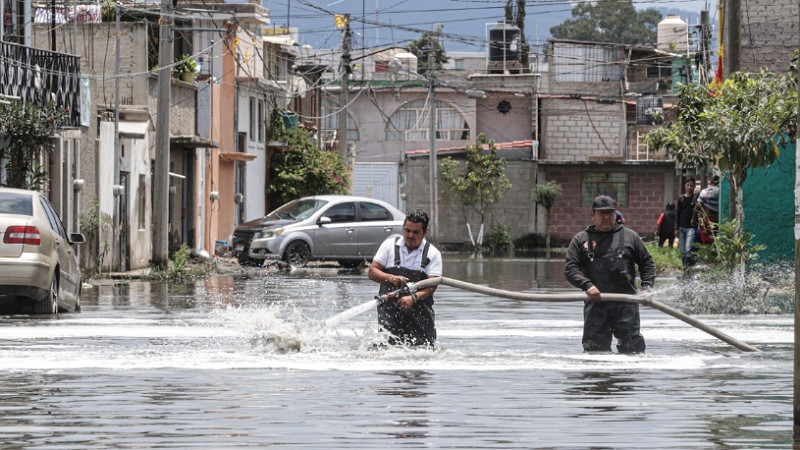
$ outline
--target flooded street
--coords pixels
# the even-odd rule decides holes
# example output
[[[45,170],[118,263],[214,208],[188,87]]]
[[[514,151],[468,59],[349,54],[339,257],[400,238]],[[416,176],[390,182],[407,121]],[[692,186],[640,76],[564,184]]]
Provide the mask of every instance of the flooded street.
[[[380,340],[374,308],[326,328],[325,320],[372,299],[378,287],[362,273],[326,268],[278,272],[267,268],[235,276],[217,276],[185,286],[136,281],[104,284],[83,292],[83,312],[54,319],[28,316],[0,316],[0,442],[3,448],[209,448],[263,447],[340,449],[400,447],[519,448],[555,447],[662,448],[771,448],[791,446],[793,316],[696,316],[739,340],[761,347],[764,353],[745,353],[656,310],[642,308],[642,331],[648,346],[646,355],[582,354],[582,303],[544,304],[487,297],[443,286],[436,293],[438,349],[375,348]],[[473,259],[445,254],[445,276],[507,290],[547,293],[576,292],[562,280],[563,262],[526,259]],[[678,290],[673,281],[661,281],[656,286],[662,302],[671,303]]]

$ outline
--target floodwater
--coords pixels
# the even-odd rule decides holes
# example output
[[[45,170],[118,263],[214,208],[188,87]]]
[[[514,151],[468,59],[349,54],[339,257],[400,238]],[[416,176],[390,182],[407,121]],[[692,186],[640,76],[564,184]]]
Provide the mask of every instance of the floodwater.
[[[236,276],[217,276],[187,286],[137,282],[102,285],[85,291],[82,313],[66,314],[57,319],[25,316],[0,316],[0,443],[3,448],[214,448],[262,447],[338,449],[399,447],[404,448],[775,448],[791,446],[793,316],[787,315],[755,316],[697,316],[703,321],[765,351],[747,354],[656,310],[642,308],[642,329],[649,348],[644,356],[581,353],[581,303],[552,304],[505,300],[442,287],[436,293],[438,349],[375,348],[380,339],[374,309],[326,328],[324,320],[370,300],[378,289],[363,273],[324,269],[299,269],[286,273],[263,269]],[[446,276],[502,289],[531,292],[576,292],[563,281],[562,262],[527,259],[473,259],[447,254]],[[678,290],[670,280],[657,284],[661,299],[668,303]]]

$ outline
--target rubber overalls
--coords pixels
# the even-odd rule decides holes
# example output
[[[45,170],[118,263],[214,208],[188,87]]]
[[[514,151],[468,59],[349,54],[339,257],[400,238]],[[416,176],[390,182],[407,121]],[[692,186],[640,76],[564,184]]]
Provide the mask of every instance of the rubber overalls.
[[[433,307],[434,301],[432,295],[426,298],[417,300],[409,309],[401,307],[396,300],[385,302],[379,302],[377,308],[379,325],[393,336],[388,340],[391,345],[433,345],[436,339],[435,318]],[[387,274],[407,277],[409,282],[417,282],[428,278],[424,270],[429,262],[428,253],[430,243],[426,242],[423,249],[422,258],[419,271],[400,266],[400,247],[395,244],[394,261],[394,266],[382,270]],[[381,283],[379,293],[381,295],[397,290],[399,288],[388,283]]]

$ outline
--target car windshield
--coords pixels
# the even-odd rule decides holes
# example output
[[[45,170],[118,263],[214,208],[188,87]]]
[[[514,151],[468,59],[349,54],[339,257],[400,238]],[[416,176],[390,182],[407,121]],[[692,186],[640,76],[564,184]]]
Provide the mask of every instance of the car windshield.
[[[266,218],[275,220],[279,219],[290,220],[303,220],[309,217],[327,203],[327,201],[316,199],[307,199],[303,200],[294,200],[282,206],[269,214]]]
[[[32,195],[9,192],[0,192],[0,214],[14,214],[31,216],[33,214]]]

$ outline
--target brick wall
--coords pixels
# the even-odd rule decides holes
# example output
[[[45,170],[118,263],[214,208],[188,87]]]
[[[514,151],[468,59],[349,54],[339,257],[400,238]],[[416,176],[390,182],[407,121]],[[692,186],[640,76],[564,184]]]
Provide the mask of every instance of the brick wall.
[[[602,104],[587,100],[575,99],[547,99],[542,99],[542,127],[541,150],[545,159],[564,161],[587,161],[590,156],[607,157],[621,157],[621,131],[625,121],[625,112],[619,104]]]
[[[550,225],[551,239],[554,245],[564,245],[578,232],[591,224],[591,206],[581,204],[581,173],[587,171],[628,172],[628,204],[620,207],[626,220],[626,225],[644,237],[653,237],[656,222],[667,201],[675,201],[678,194],[679,181],[673,181],[673,188],[669,194],[665,194],[665,179],[672,176],[675,170],[668,166],[661,167],[626,165],[606,165],[602,167],[583,165],[567,165],[561,166],[551,165],[540,167],[540,181],[554,181],[561,185],[563,192],[556,202],[550,213]]]
[[[742,4],[741,26],[741,67],[743,71],[754,72],[765,66],[774,72],[783,73],[788,72],[790,59],[793,51],[797,48],[798,35],[797,4],[796,0],[751,0]]]

